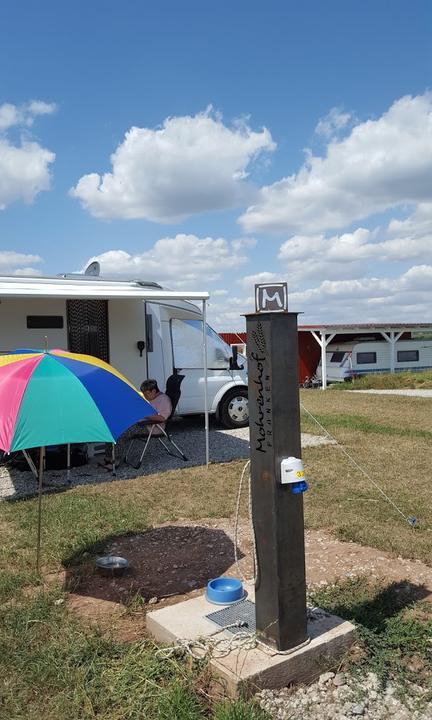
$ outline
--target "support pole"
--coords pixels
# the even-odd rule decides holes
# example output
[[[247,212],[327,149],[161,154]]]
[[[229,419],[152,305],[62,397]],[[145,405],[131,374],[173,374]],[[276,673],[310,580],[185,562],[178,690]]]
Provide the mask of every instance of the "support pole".
[[[390,351],[390,372],[393,373],[395,372],[395,360],[396,362],[395,353],[395,343],[399,340],[403,333],[403,332],[396,333],[395,331],[391,331],[387,334],[385,331],[381,331],[382,335],[389,344],[390,348],[389,353]]]
[[[326,333],[321,333],[322,342],[321,343],[321,357],[322,363],[321,361],[322,371],[322,390],[325,390],[327,387],[327,356],[326,351],[327,347],[326,338]]]
[[[303,500],[302,494],[293,494],[291,486],[281,484],[281,459],[291,457],[301,458],[299,391],[298,386],[298,338],[296,313],[263,312],[247,316],[251,473],[252,502],[258,566],[255,593],[257,634],[262,641],[281,652],[298,646],[307,641],[307,627]]]
[[[42,496],[43,474],[44,467],[45,447],[40,447],[39,466],[39,474],[38,497],[38,518],[37,541],[37,547],[36,568],[38,575],[40,572],[40,565],[41,543],[41,526],[42,504]]]
[[[204,381],[204,408],[205,430],[205,458],[207,468],[210,462],[209,453],[209,423],[208,400],[208,370],[207,347],[207,335],[206,308],[207,310],[206,300],[203,300],[203,359]]]
[[[332,341],[335,336],[335,333],[331,334],[328,337],[324,331],[320,331],[321,337],[316,333],[312,330],[312,334],[314,338],[320,346],[321,350],[321,389],[324,390],[327,388],[327,362],[326,353],[328,344]]]

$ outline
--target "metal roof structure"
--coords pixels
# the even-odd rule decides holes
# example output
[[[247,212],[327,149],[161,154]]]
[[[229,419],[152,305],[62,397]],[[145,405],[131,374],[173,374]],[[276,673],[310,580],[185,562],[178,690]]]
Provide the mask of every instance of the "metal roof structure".
[[[131,299],[136,298],[149,301],[168,300],[203,301],[209,298],[209,292],[188,292],[168,290],[161,287],[154,283],[138,280],[111,280],[77,274],[73,275],[49,277],[19,276],[0,276],[0,297],[22,298],[27,297],[53,298],[100,299]]]
[[[408,331],[416,330],[417,331],[432,331],[432,322],[428,323],[406,323],[379,322],[375,323],[335,324],[324,324],[298,325],[298,331],[310,331],[339,334],[344,333],[352,333],[369,331],[373,332]]]

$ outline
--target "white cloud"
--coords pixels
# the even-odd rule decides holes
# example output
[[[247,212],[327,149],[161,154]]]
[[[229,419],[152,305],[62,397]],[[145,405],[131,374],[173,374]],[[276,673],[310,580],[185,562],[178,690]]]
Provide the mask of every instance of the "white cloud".
[[[0,131],[4,131],[14,126],[31,126],[34,121],[34,116],[46,115],[54,113],[57,108],[56,103],[49,103],[39,100],[33,100],[28,103],[19,106],[9,103],[3,103],[0,107]]]
[[[365,272],[368,262],[373,262],[375,267],[377,263],[401,263],[409,261],[432,262],[432,203],[419,205],[412,214],[402,220],[391,220],[387,226],[370,229],[360,227],[353,231],[328,237],[323,233],[312,235],[295,235],[281,245],[278,256],[289,272],[290,278],[297,284],[305,279],[318,278],[334,279],[344,277],[360,276]]]
[[[315,129],[315,133],[326,138],[329,138],[336,134],[345,127],[347,126],[352,117],[350,113],[344,112],[339,108],[333,107],[326,116],[320,119]]]
[[[295,264],[305,263],[305,268],[310,262],[314,263],[317,273],[323,273],[323,263],[332,263],[340,269],[343,275],[345,265],[372,257],[386,257],[385,242],[372,242],[375,233],[365,228],[357,228],[355,231],[333,236],[327,238],[324,234],[320,234],[308,236],[296,235],[282,244],[279,251],[278,258],[287,263],[287,267],[292,269]]]
[[[396,277],[366,277],[349,280],[324,281],[319,286],[291,294],[290,301],[293,309],[306,311],[305,321],[340,322],[406,321],[411,320],[421,322],[430,317],[430,308],[432,300],[432,265],[417,265]]]
[[[13,202],[20,199],[27,203],[31,203],[39,192],[50,189],[50,176],[49,165],[54,162],[55,154],[34,142],[23,140],[19,146],[12,145],[7,139],[0,139],[0,210],[4,209]]]
[[[28,105],[28,113],[31,115],[46,115],[53,114],[56,110],[58,106],[54,103],[48,103],[44,101],[38,100],[32,100]]]
[[[295,292],[289,292],[289,310],[303,313],[299,317],[299,324],[325,323],[376,322],[424,322],[431,321],[432,289],[432,265],[423,264],[415,266],[395,277],[364,277],[352,279],[326,280],[314,287]],[[237,331],[245,329],[245,322],[242,314],[253,311],[254,301],[253,295],[246,292],[244,296],[234,296],[222,302],[211,303],[209,316],[215,328],[221,331]],[[252,290],[248,282],[243,282],[245,291]]]
[[[178,234],[174,237],[169,237],[158,240],[152,248],[140,254],[132,255],[122,250],[112,250],[91,258],[89,262],[95,260],[100,261],[102,274],[107,275],[146,279],[156,281],[174,288],[189,288],[199,285],[201,289],[206,289],[205,284],[218,280],[225,272],[239,267],[248,261],[248,257],[234,244],[222,238],[200,238],[194,235]]]
[[[267,128],[255,133],[245,122],[239,121],[231,128],[223,124],[221,117],[210,110],[193,116],[167,118],[160,129],[132,127],[111,157],[112,171],[103,175],[93,173],[82,176],[71,192],[93,216],[101,218],[143,218],[157,222],[176,222],[196,213],[233,207],[250,202],[255,195],[255,188],[247,180],[251,163],[263,153],[274,150],[275,145]]]
[[[276,273],[264,271],[252,275],[246,276],[242,278],[238,281],[241,286],[246,290],[253,291],[255,284],[260,284],[276,282],[281,282],[285,280],[281,279],[281,273]]]
[[[3,131],[11,127],[20,123],[22,119],[21,113],[15,105],[9,103],[5,103],[0,106],[0,131]]]
[[[50,174],[49,165],[55,161],[55,154],[43,147],[37,142],[31,140],[26,136],[22,137],[19,144],[14,144],[6,134],[13,126],[28,127],[33,124],[34,117],[38,115],[49,114],[55,111],[56,107],[54,103],[46,103],[39,100],[35,100],[25,105],[19,106],[8,103],[0,104],[0,210],[5,209],[8,205],[17,200],[22,200],[28,203],[32,202],[38,193],[50,188]]]
[[[41,262],[41,257],[37,255],[18,253],[14,251],[0,251],[0,274],[5,275],[33,275],[37,274],[37,270],[30,265],[37,264]]]
[[[396,207],[430,202],[432,197],[432,93],[414,97],[407,96],[398,100],[379,119],[358,123],[343,140],[331,139],[324,157],[315,156],[309,151],[305,163],[297,174],[285,178],[261,190],[259,200],[239,219],[246,231],[287,232],[313,234],[332,229],[338,229],[374,214]]]
[[[219,332],[244,332],[246,328],[246,321],[243,313],[251,312],[254,306],[254,302],[253,297],[246,297],[230,296],[225,302],[214,302],[211,294],[210,298],[208,316],[210,324]]]

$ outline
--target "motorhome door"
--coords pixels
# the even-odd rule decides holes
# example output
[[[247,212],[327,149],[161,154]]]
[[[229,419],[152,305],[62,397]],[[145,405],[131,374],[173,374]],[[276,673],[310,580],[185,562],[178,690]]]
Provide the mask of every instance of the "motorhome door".
[[[72,352],[92,355],[109,363],[109,343],[108,320],[108,301],[97,299],[67,300],[67,312],[68,332],[69,350]]]

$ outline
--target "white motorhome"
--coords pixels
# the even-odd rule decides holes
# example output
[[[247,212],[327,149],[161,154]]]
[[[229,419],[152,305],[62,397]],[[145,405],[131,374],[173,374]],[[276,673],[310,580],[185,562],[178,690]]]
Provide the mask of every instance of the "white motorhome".
[[[8,276],[0,277],[0,354],[20,347],[43,348],[46,336],[49,347],[66,349],[72,352],[91,354],[110,362],[137,386],[146,378],[156,378],[162,390],[169,375],[180,371],[184,376],[178,410],[181,415],[203,413],[205,381],[203,357],[203,312],[194,302],[206,301],[208,294],[169,291],[154,283],[137,280],[115,280],[83,274],[72,274],[56,277],[28,277]],[[207,349],[207,407],[226,427],[241,427],[248,424],[246,359],[237,356],[210,326],[206,325]]]
[[[350,343],[329,344],[326,351],[327,377],[328,382],[350,381],[353,377],[374,373],[387,373],[392,371],[390,354],[392,350],[391,344],[383,340],[372,340]],[[411,371],[420,371],[432,368],[432,340],[421,340],[412,339],[396,341],[394,345],[394,372]],[[320,360],[316,373],[319,379],[322,380],[322,365]]]

